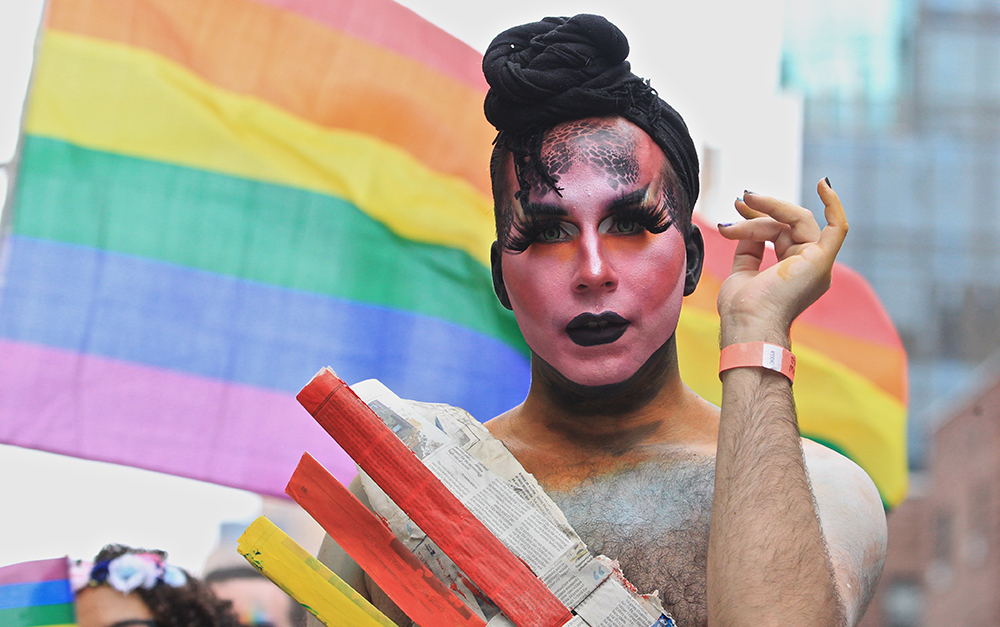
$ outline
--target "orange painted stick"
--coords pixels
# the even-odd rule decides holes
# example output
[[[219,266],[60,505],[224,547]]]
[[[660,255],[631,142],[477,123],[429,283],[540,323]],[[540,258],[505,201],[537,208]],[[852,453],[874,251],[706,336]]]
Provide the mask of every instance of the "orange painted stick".
[[[387,526],[373,514],[333,476],[309,454],[304,453],[286,488],[286,493],[302,506],[390,597],[412,620],[421,625],[454,625],[460,627],[483,627],[486,623],[476,615],[425,566],[397,540]]]

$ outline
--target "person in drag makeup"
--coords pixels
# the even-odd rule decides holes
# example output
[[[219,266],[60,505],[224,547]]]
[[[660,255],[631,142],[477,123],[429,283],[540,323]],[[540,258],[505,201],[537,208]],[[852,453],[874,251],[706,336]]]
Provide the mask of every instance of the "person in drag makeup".
[[[828,180],[817,183],[827,223],[822,227],[808,210],[772,197],[746,192],[735,204],[744,221],[718,227],[723,236],[738,241],[732,271],[719,293],[722,400],[720,408],[695,395],[680,378],[675,335],[684,297],[697,288],[704,254],[703,238],[691,215],[699,191],[697,154],[683,119],[630,69],[626,37],[603,17],[582,15],[517,26],[497,36],[482,63],[489,86],[485,114],[499,132],[490,163],[497,233],[491,256],[494,288],[502,304],[512,310],[531,351],[531,385],[524,402],[486,423],[487,428],[540,483],[593,553],[617,558],[626,577],[641,591],[656,591],[679,627],[734,625],[857,625],[873,595],[887,548],[884,510],[877,489],[862,469],[838,453],[800,437],[792,395],[793,363],[789,334],[791,322],[827,289],[834,260],[848,229],[844,211]],[[334,543],[326,541],[320,557],[401,625],[411,624]],[[759,269],[767,241],[771,241],[779,263]],[[364,500],[364,489],[356,482],[351,488]]]

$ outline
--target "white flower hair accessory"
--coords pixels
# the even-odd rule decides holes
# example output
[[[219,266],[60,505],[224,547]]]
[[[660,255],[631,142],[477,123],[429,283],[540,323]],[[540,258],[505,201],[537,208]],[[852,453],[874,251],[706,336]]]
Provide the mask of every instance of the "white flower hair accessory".
[[[116,589],[125,592],[130,592],[141,586],[145,589],[150,589],[157,584],[159,566],[151,554],[130,554],[126,553],[110,561],[108,567],[107,583]]]
[[[161,555],[156,553],[126,553],[115,558],[95,563],[89,572],[89,577],[84,581],[82,577],[75,577],[74,590],[77,591],[83,587],[106,584],[126,594],[139,588],[150,589],[161,583],[173,587],[179,587],[187,584],[187,577],[183,570],[173,565],[167,564]],[[86,563],[78,563],[82,566]]]
[[[165,563],[164,567],[164,571],[160,579],[164,583],[172,587],[179,587],[185,585],[187,582],[187,576],[179,567]]]

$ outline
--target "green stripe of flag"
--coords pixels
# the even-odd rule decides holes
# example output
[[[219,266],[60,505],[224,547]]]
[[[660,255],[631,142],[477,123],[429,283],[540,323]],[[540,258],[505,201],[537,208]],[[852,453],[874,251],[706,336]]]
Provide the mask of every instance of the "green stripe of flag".
[[[298,189],[91,150],[48,138],[27,136],[22,154],[14,210],[14,232],[20,235],[80,245],[162,261],[252,281],[420,313],[454,322],[505,342],[528,353],[512,316],[498,304],[492,290],[489,270],[462,251],[402,239],[343,199]]]
[[[7,627],[36,627],[52,625],[67,625],[75,622],[73,603],[62,603],[64,604],[40,605],[0,610],[0,625]]]

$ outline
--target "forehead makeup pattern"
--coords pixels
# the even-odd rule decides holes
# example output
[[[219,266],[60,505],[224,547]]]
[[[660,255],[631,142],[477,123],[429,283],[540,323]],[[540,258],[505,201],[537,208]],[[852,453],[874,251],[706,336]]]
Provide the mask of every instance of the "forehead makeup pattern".
[[[624,194],[626,189],[639,181],[644,167],[642,158],[655,158],[652,153],[662,156],[661,150],[644,147],[645,132],[622,118],[590,118],[564,123],[526,138],[499,136],[491,161],[497,241],[505,250],[516,253],[525,250],[532,240],[541,221],[539,215],[529,215],[528,209],[533,206],[526,191],[537,200],[552,191],[561,196],[560,178],[570,172],[573,166],[583,164],[588,165],[598,171],[610,189]],[[638,209],[641,215],[631,216],[651,233],[660,233],[674,223],[682,233],[687,234],[690,216],[682,211],[687,203],[677,195],[682,192],[668,160],[662,158],[658,168],[661,172],[650,183]],[[535,158],[530,159],[533,142]],[[518,182],[511,186],[511,177]]]
[[[545,138],[542,150],[543,165],[556,181],[576,163],[586,163],[608,174],[607,182],[613,190],[638,181],[639,169],[634,135],[615,122],[603,120],[579,120],[558,126],[550,131]]]

